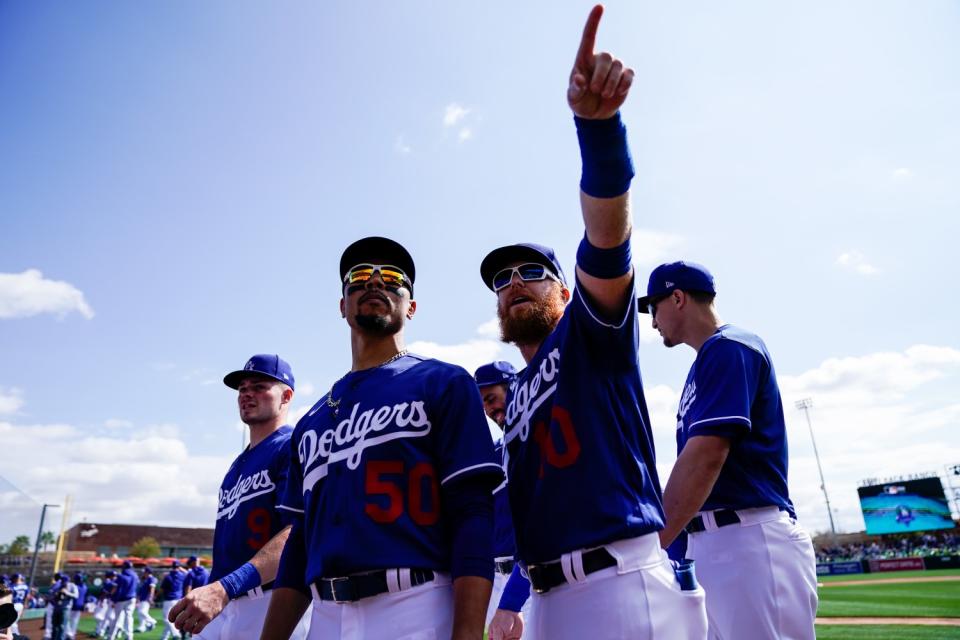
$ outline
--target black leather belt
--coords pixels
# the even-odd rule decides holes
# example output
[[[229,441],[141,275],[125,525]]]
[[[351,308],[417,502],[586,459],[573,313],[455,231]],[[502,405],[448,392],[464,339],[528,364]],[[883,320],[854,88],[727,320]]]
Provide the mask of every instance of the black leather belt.
[[[735,510],[727,509],[722,509],[713,511],[715,521],[718,528],[734,524],[740,524],[740,519]],[[689,533],[696,533],[705,531],[706,527],[704,521],[703,516],[698,515],[692,519],[685,529]]]
[[[514,560],[505,560],[501,561],[495,561],[495,567],[498,572],[504,575],[509,575],[512,573],[516,563]]]
[[[343,577],[331,578],[322,578],[314,583],[321,600],[343,603],[355,602],[362,599],[378,595],[389,591],[387,576],[388,571],[398,571],[391,569]],[[432,570],[420,569],[410,569],[410,586],[417,586],[433,580],[436,576]]]
[[[713,511],[717,528],[723,527],[735,524],[739,524],[742,521],[736,511],[731,509],[721,509]],[[706,527],[702,516],[699,515],[692,519],[685,529],[688,533],[696,533],[705,531]],[[779,506],[779,511],[788,511],[787,507]]]
[[[527,570],[532,589],[535,593],[542,594],[567,582],[560,561],[555,561],[547,563],[528,565]],[[617,565],[617,560],[603,547],[582,553],[582,562],[584,573],[586,575]]]

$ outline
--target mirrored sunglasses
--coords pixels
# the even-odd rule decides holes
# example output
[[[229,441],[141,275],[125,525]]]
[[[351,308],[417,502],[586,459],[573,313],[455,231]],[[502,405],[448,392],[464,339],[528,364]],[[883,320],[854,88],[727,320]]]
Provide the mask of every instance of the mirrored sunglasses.
[[[549,278],[561,282],[545,265],[534,263],[526,263],[513,267],[507,267],[497,272],[493,277],[492,284],[494,291],[497,292],[509,286],[512,281],[515,272],[523,282],[543,280]]]
[[[384,285],[389,286],[410,288],[409,277],[399,268],[393,265],[357,264],[356,265],[348,270],[344,278],[343,282],[348,285],[365,283],[372,278],[374,273],[379,273]]]

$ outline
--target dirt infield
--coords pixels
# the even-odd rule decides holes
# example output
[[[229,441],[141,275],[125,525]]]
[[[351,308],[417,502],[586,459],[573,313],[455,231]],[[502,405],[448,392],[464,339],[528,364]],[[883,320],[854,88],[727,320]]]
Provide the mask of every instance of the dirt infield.
[[[819,588],[826,588],[840,586],[857,586],[879,584],[913,583],[930,582],[960,581],[960,576],[941,576],[937,577],[925,577],[895,578],[868,580],[854,580],[825,582],[817,584]]]
[[[921,618],[917,617],[913,618],[907,617],[847,617],[823,618],[817,617],[815,623],[823,625],[907,625],[930,626],[955,626],[960,627],[960,618]]]

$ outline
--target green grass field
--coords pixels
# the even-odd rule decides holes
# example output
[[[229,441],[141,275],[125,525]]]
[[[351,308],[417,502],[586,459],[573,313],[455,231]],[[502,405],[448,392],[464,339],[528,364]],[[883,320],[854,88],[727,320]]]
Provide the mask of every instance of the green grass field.
[[[870,584],[878,580],[896,578],[924,578],[960,575],[960,570],[937,570],[881,573],[844,576],[825,576],[820,579],[824,584],[841,581],[856,581],[862,584],[846,586],[832,586],[819,589],[820,604],[817,616],[828,617],[960,617],[960,581],[880,584]],[[960,627],[905,625],[839,625],[817,624],[817,640],[960,640]]]
[[[162,609],[158,608],[151,608],[150,615],[157,621],[157,625],[152,631],[143,633],[135,633],[135,640],[160,640],[163,630],[162,617],[163,619]],[[86,636],[92,636],[94,630],[96,626],[96,621],[91,614],[84,614],[78,626],[78,640]],[[135,629],[139,621],[139,616],[135,615]]]

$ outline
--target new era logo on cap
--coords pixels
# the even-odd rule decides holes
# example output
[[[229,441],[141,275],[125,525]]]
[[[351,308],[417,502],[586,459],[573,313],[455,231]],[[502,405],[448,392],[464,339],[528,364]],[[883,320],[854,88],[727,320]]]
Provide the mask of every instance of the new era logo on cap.
[[[293,388],[295,380],[292,370],[289,364],[277,355],[273,354],[258,354],[249,359],[243,369],[229,373],[222,379],[229,388],[237,389],[244,378],[250,377],[251,373],[277,380],[284,383]]]

